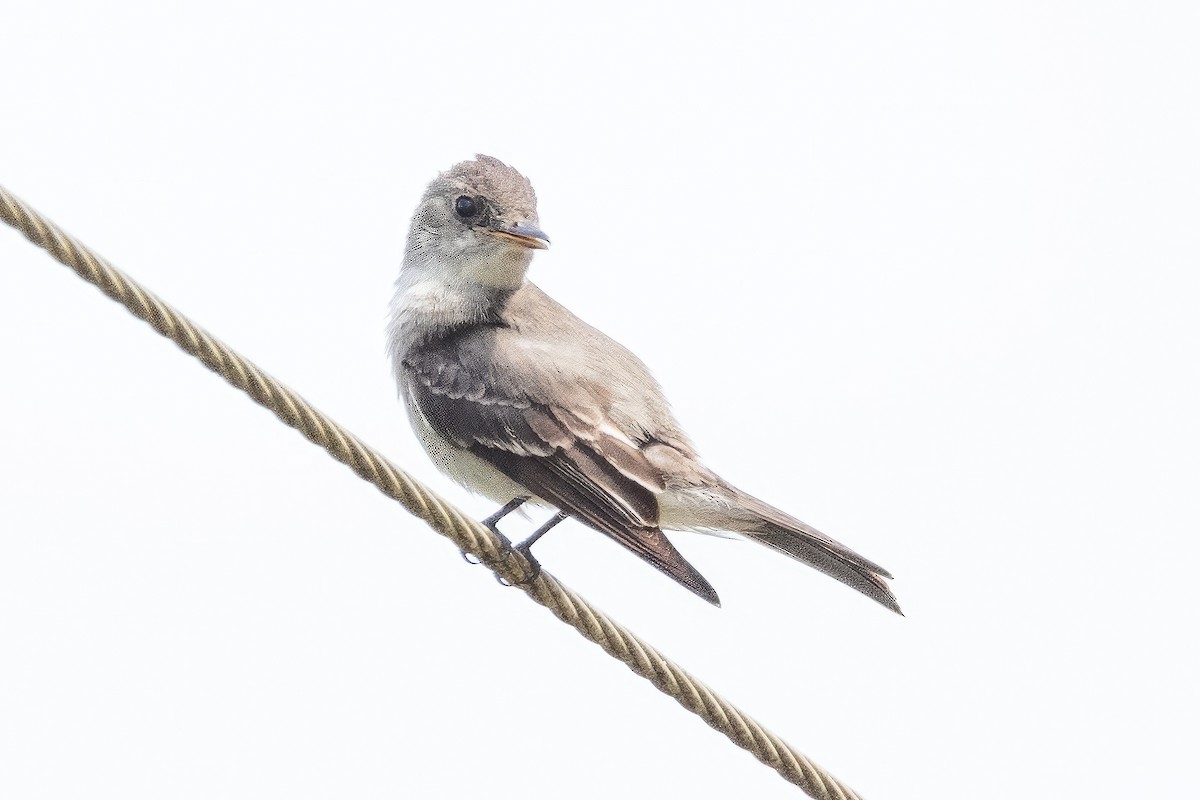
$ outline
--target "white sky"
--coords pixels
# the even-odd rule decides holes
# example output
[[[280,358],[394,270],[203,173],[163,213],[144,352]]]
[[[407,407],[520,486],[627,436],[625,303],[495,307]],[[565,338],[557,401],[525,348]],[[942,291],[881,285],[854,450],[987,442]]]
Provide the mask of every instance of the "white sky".
[[[535,258],[533,280],[650,363],[712,467],[890,568],[907,618],[896,617],[822,575],[750,544],[678,534],[674,541],[718,589],[726,607],[712,609],[590,530],[568,523],[536,548],[546,567],[869,798],[1180,797],[1195,791],[1197,490],[1200,473],[1200,147],[1200,14],[1194,4],[996,3],[685,5],[657,13],[635,4],[462,3],[437,4],[21,3],[5,8],[0,36],[6,75],[0,108],[0,182],[442,493],[480,517],[492,508],[435,473],[408,430],[383,353],[383,323],[412,205],[435,172],[479,150],[509,161],[533,180],[553,249]],[[450,545],[8,229],[0,232],[4,436],[0,472],[0,790],[5,798],[794,797],[793,788],[481,568],[465,565]]]

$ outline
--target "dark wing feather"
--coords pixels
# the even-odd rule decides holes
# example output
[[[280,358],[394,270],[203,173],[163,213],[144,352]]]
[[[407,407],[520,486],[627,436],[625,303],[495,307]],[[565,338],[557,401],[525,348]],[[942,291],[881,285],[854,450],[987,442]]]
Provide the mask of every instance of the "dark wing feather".
[[[589,422],[577,409],[568,410],[513,393],[502,395],[494,384],[467,366],[471,359],[461,357],[452,341],[417,350],[404,360],[414,402],[439,433],[483,459],[536,496],[603,533],[701,597],[718,606],[717,594],[704,577],[677,551],[658,526],[659,509],[655,491],[663,488],[663,476],[638,449]],[[601,408],[592,417],[603,419]]]
[[[471,450],[541,498],[605,534],[710,603],[719,605],[719,598],[711,585],[674,547],[656,524],[643,521],[650,509],[657,518],[657,500],[652,493],[604,462],[587,446],[576,446],[547,457],[520,456],[477,445]]]

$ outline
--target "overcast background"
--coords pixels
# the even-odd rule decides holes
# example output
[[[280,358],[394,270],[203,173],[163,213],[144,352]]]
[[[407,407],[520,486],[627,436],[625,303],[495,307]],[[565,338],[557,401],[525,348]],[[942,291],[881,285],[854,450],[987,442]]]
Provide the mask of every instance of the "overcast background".
[[[637,352],[655,371],[709,463],[733,481],[828,532],[893,571],[903,619],[812,570],[749,544],[678,534],[673,540],[719,590],[725,608],[712,609],[594,532],[568,523],[537,547],[547,568],[868,798],[1179,797],[1194,793],[1199,620],[1193,591],[1200,473],[1200,234],[1200,11],[1185,3],[690,4],[656,12],[637,4],[462,3],[28,3],[6,6],[1,29],[0,182],[473,515],[493,510],[435,472],[407,429],[383,351],[385,315],[411,209],[435,173],[478,151],[502,157],[532,179],[553,250],[536,255],[531,277],[563,303]],[[0,451],[0,795],[7,798],[796,797],[797,791],[481,567],[470,566],[441,538],[9,229],[0,230],[4,442]]]

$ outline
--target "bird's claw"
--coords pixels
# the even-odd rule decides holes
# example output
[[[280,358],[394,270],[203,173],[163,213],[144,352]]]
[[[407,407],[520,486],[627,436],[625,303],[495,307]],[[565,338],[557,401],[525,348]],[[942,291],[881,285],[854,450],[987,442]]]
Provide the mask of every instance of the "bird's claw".
[[[520,554],[526,562],[527,568],[523,577],[515,582],[509,580],[497,572],[495,574],[496,579],[502,586],[524,585],[533,581],[543,571],[540,562],[532,555],[530,543],[523,543],[509,547],[509,552]]]
[[[526,542],[514,546],[513,550],[523,556],[527,562],[530,568],[529,572],[521,583],[526,583],[530,582],[540,575],[542,571],[542,567],[539,561],[532,555],[531,548],[532,542]]]
[[[485,519],[482,524],[495,535],[499,541],[498,554],[495,559],[488,559],[476,553],[461,549],[460,553],[466,562],[473,565],[480,564],[491,567],[507,558],[514,548],[510,539],[498,529],[495,523]]]

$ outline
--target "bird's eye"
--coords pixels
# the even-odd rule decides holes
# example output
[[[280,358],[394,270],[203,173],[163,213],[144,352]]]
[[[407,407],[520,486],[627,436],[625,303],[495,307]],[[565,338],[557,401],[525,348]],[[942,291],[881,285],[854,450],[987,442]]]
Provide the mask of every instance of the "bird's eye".
[[[466,196],[461,196],[456,199],[454,206],[455,212],[459,217],[466,219],[476,216],[479,210],[476,202],[473,198]]]

